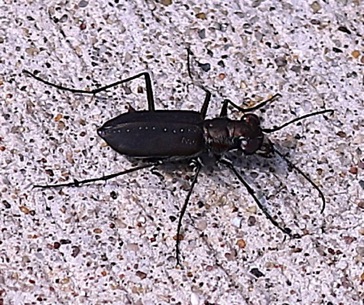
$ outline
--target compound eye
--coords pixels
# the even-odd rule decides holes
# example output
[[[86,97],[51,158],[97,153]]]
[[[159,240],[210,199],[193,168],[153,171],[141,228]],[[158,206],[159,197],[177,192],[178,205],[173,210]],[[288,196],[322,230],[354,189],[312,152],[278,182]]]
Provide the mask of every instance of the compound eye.
[[[260,120],[258,116],[254,114],[249,114],[245,115],[240,119],[250,125],[252,125],[259,126],[260,124]]]

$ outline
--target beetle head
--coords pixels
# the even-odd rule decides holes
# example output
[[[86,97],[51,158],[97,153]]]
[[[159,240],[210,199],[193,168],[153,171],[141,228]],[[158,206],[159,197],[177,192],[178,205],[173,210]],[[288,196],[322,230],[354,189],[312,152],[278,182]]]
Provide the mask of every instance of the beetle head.
[[[273,151],[273,147],[271,142],[269,140],[264,134],[260,125],[260,120],[258,116],[254,114],[245,114],[241,119],[235,126],[234,131],[235,144],[238,149],[243,151],[247,155],[255,154],[256,153],[266,157],[269,157]]]

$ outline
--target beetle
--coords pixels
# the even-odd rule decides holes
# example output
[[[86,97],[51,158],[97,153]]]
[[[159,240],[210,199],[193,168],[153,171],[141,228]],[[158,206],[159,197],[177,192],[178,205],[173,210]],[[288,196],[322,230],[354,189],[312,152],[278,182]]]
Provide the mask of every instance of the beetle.
[[[94,95],[100,92],[144,76],[148,109],[137,111],[129,105],[129,110],[106,122],[97,131],[98,135],[105,140],[108,145],[117,152],[123,155],[144,161],[141,165],[116,173],[100,177],[58,184],[34,185],[35,187],[44,189],[58,187],[77,187],[87,183],[103,180],[105,181],[125,174],[182,160],[192,161],[193,167],[193,177],[185,200],[180,212],[177,228],[176,249],[176,257],[177,265],[180,265],[180,242],[183,238],[181,233],[182,221],[199,174],[203,165],[202,161],[205,156],[212,157],[219,163],[224,165],[230,169],[236,177],[245,187],[263,213],[276,228],[293,238],[300,236],[296,234],[292,234],[289,228],[281,226],[269,213],[256,196],[254,191],[226,156],[228,152],[236,151],[242,155],[258,154],[264,157],[271,157],[275,152],[292,168],[301,175],[317,190],[322,201],[321,214],[325,208],[325,197],[317,185],[282,153],[278,151],[266,135],[279,130],[291,124],[309,117],[334,112],[330,109],[326,109],[307,114],[287,122],[280,126],[271,128],[262,128],[259,117],[251,112],[260,108],[278,98],[280,94],[249,108],[242,108],[228,99],[224,100],[218,117],[206,120],[206,116],[212,93],[204,87],[199,87],[205,91],[205,97],[200,111],[180,110],[156,110],[154,101],[151,78],[149,72],[144,72],[99,88],[90,91],[64,87],[45,80],[26,70],[22,70],[25,74],[47,85],[69,92]],[[227,111],[229,105],[244,114],[239,121],[228,118]]]

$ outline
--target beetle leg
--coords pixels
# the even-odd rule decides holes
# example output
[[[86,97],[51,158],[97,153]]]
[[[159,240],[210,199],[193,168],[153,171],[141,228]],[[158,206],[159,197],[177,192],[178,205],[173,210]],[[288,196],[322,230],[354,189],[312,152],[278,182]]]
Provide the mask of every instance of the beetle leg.
[[[92,183],[98,181],[106,181],[122,175],[134,172],[143,169],[163,164],[162,160],[157,162],[149,163],[150,164],[145,164],[125,170],[121,172],[116,173],[104,176],[77,181],[75,178],[73,182],[56,184],[38,185],[34,185],[33,188],[39,188],[46,189],[50,188],[67,187],[79,187],[84,184],[87,184]]]
[[[202,163],[197,159],[193,159],[195,166],[194,170],[194,174],[190,188],[181,210],[178,222],[177,230],[176,245],[176,255],[177,265],[181,265],[180,262],[180,250],[179,246],[180,242],[183,238],[183,235],[181,234],[182,222],[183,217],[185,213],[194,187],[197,182],[197,179],[199,174],[202,167]]]
[[[209,104],[211,97],[211,93],[208,89],[203,86],[199,84],[195,84],[197,86],[202,89],[206,93],[204,101],[202,107],[200,111],[202,119],[205,119],[207,112]],[[187,47],[187,68],[188,74],[194,84],[195,82],[191,72],[191,56],[193,56],[193,54],[189,47],[188,49]]]
[[[90,94],[94,95],[100,92],[116,86],[144,76],[146,85],[147,98],[148,104],[148,111],[155,111],[154,99],[153,95],[152,84],[149,72],[143,72],[133,76],[113,83],[99,88],[88,91],[89,90],[83,90],[79,89],[69,88],[56,84],[50,82],[45,80],[26,70],[23,70],[23,74],[24,73],[47,85],[54,87],[60,90],[83,94]]]
[[[270,98],[252,107],[247,108],[243,108],[237,105],[230,100],[225,98],[223,107],[223,108],[228,106],[224,104],[227,103],[231,105],[234,108],[240,111],[241,112],[245,113],[249,112],[254,111],[265,106],[268,103],[273,101],[282,96],[278,93],[277,93]],[[220,116],[222,116],[221,113]],[[226,114],[225,115],[226,117]]]
[[[248,192],[253,198],[256,203],[263,213],[270,221],[273,225],[279,229],[285,234],[289,235],[290,237],[295,238],[300,237],[296,234],[292,235],[291,233],[291,229],[290,229],[286,227],[285,228],[279,225],[277,221],[271,216],[266,208],[262,204],[256,196],[254,191],[238,172],[231,162],[230,160],[224,159],[217,160],[226,166],[233,172],[240,182],[244,185]]]
[[[227,110],[228,104],[234,104],[230,101],[232,100],[226,99],[223,101],[223,105],[221,109],[219,117],[227,117]]]
[[[209,104],[211,97],[211,92],[209,90],[202,86],[198,86],[203,90],[204,90],[206,94],[205,97],[203,105],[200,112],[201,114],[202,119],[205,119],[207,112]]]

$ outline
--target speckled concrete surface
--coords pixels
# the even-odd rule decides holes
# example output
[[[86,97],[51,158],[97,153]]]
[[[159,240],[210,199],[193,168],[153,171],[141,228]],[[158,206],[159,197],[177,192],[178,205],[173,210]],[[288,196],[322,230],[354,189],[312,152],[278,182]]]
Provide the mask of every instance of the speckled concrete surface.
[[[1,3],[0,52],[1,123],[0,140],[1,179],[0,254],[0,304],[348,304],[363,304],[364,292],[364,193],[364,151],[363,89],[364,85],[363,4],[359,1],[226,1],[82,1],[6,1]],[[278,92],[283,96],[257,113],[266,127],[280,124],[302,114],[327,108],[335,109],[334,115],[314,117],[272,134],[270,139],[321,188],[327,200],[326,210],[320,215],[320,198],[312,186],[278,158],[264,160],[258,156],[236,159],[234,163],[275,217],[303,238],[289,240],[267,220],[244,189],[226,168],[205,168],[194,191],[184,222],[184,239],[181,244],[183,268],[176,268],[174,248],[178,213],[186,196],[191,172],[186,168],[168,167],[155,175],[146,170],[110,181],[82,187],[45,190],[33,189],[33,185],[99,176],[129,168],[130,161],[110,149],[96,134],[96,129],[109,119],[127,110],[127,103],[138,109],[146,109],[142,79],[100,94],[95,98],[57,90],[24,75],[21,70],[27,69],[50,81],[81,89],[103,85],[148,70],[153,78],[157,109],[201,109],[204,93],[190,82],[186,66],[186,47],[194,52],[193,69],[195,80],[210,89],[213,94],[208,116],[217,116],[223,99],[229,98],[240,105],[253,104]],[[239,118],[240,114],[234,110],[230,117]]]

